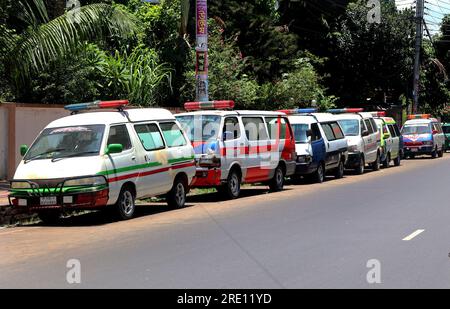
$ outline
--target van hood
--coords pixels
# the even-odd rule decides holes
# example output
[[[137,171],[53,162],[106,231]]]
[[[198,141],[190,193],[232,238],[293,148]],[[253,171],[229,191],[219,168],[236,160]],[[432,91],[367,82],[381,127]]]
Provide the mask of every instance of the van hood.
[[[297,155],[301,156],[308,155],[312,156],[312,152],[311,145],[308,143],[297,143],[295,147]]]
[[[33,160],[26,163],[22,160],[15,173],[14,179],[21,180],[53,179],[68,178],[83,176],[88,176],[95,175],[104,170],[104,159],[100,156],[92,156],[90,157],[82,157],[59,159],[54,162],[50,159]]]

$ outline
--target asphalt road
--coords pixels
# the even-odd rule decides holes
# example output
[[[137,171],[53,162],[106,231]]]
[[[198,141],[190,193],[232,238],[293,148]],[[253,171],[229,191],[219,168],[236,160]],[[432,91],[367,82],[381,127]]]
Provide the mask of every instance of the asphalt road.
[[[235,201],[216,202],[217,195],[213,194],[189,198],[189,208],[168,212],[164,207],[156,205],[140,207],[138,218],[127,222],[112,222],[101,214],[96,213],[64,220],[60,227],[30,226],[0,230],[0,288],[220,288],[450,288],[450,154],[442,159],[420,159],[404,162],[402,167],[367,173],[362,176],[347,176],[341,180],[330,180],[323,184],[288,186],[284,192],[268,194],[264,188],[251,188],[244,191],[245,197]],[[81,284],[70,284],[66,282],[67,262],[72,259],[79,259],[81,268]],[[382,283],[369,283],[367,279],[368,272],[375,275]]]

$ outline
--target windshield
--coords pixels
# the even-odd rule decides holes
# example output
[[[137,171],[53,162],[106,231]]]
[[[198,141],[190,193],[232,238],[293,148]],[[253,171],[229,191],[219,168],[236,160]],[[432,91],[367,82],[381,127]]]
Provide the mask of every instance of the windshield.
[[[360,123],[358,120],[354,119],[349,119],[347,120],[340,120],[338,121],[342,128],[345,135],[346,136],[358,136],[360,131]]]
[[[29,160],[44,159],[54,159],[66,157],[72,157],[90,155],[97,155],[99,154],[104,132],[105,125],[89,125],[85,126],[80,126],[53,128],[48,128],[43,131],[29,150],[24,158],[25,161]]]
[[[446,134],[450,134],[450,126],[443,126],[443,132]]]
[[[431,129],[429,125],[407,125],[409,126],[404,126],[402,129],[402,133],[403,135],[422,134],[431,134]]]
[[[309,125],[307,124],[292,124],[292,128],[294,132],[295,140],[297,144],[300,143],[308,143],[308,139],[307,132],[309,129]]]
[[[217,140],[220,129],[221,120],[221,116],[211,115],[199,115],[197,116],[178,116],[176,117],[192,142],[201,142],[211,140]]]

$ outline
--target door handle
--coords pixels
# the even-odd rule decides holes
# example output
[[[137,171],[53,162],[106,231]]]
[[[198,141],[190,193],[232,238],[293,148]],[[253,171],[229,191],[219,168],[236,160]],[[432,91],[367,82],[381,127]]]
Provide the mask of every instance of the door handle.
[[[131,159],[131,160],[135,161],[136,160],[136,156],[132,156]]]

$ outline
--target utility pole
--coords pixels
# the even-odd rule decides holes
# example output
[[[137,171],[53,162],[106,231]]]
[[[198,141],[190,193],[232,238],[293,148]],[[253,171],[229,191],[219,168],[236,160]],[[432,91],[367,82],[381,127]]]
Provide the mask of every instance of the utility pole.
[[[208,18],[207,11],[207,0],[196,0],[196,100],[199,102],[208,102],[209,98],[208,87],[209,87],[208,80],[208,26],[207,22]]]
[[[420,78],[420,56],[422,44],[423,31],[424,11],[424,0],[416,0],[416,33],[415,56],[414,71],[413,94],[414,101],[413,106],[413,114],[418,113],[419,105],[419,94],[420,88],[419,90]]]

